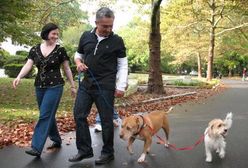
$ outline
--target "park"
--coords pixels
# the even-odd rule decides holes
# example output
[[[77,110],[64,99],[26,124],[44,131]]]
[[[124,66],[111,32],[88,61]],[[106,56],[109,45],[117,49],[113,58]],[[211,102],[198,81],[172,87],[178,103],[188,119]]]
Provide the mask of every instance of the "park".
[[[248,113],[246,104],[248,86],[246,69],[248,64],[247,45],[248,21],[247,16],[248,2],[241,0],[208,0],[204,1],[174,0],[163,0],[141,1],[131,0],[127,1],[121,0],[114,1],[110,0],[99,1],[81,0],[52,0],[48,2],[14,1],[2,0],[0,4],[1,8],[0,60],[0,164],[4,167],[22,168],[49,167],[140,167],[197,168],[201,167],[212,168],[246,168],[248,164],[246,160],[247,130]],[[115,17],[113,32],[121,37],[125,44],[128,67],[128,86],[124,96],[120,98],[115,98],[114,107],[120,117],[140,114],[140,116],[155,110],[167,110],[173,106],[173,111],[168,114],[170,129],[169,143],[179,148],[166,148],[156,143],[158,137],[154,136],[150,152],[143,163],[138,163],[137,160],[143,148],[143,141],[136,140],[133,146],[134,154],[130,155],[126,148],[128,144],[119,137],[120,125],[114,129],[114,139],[115,159],[104,165],[95,165],[94,160],[99,156],[102,144],[102,133],[93,132],[96,123],[97,107],[93,106],[87,119],[90,129],[94,154],[92,158],[75,163],[68,162],[68,158],[72,156],[77,150],[75,133],[76,125],[73,114],[75,99],[70,94],[71,86],[66,80],[60,103],[56,115],[57,126],[62,139],[62,147],[57,150],[43,150],[40,157],[31,157],[25,154],[25,150],[30,147],[35,125],[39,117],[34,86],[38,70],[36,66],[32,66],[30,72],[22,79],[18,88],[14,89],[12,83],[19,73],[26,62],[32,46],[41,43],[40,30],[46,24],[52,22],[59,25],[59,35],[58,43],[64,47],[69,58],[69,63],[76,89],[79,89],[80,78],[74,58],[82,33],[95,27],[94,15],[97,9],[106,5],[114,11]],[[206,163],[204,143],[198,139],[203,135],[209,121],[216,118],[224,119],[228,112],[233,112],[233,125],[225,139],[227,143],[226,150],[226,156],[222,159],[215,153],[211,163]],[[48,137],[45,148],[52,142]],[[163,138],[163,132],[159,130],[158,135]],[[63,78],[67,78],[65,73],[61,71]],[[22,47],[16,49],[17,45]]]

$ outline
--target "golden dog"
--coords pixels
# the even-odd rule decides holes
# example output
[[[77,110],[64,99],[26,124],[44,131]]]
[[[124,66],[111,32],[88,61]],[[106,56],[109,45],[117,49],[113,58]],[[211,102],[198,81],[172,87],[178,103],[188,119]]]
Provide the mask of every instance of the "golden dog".
[[[169,129],[169,125],[167,117],[167,114],[173,109],[172,107],[167,111],[157,111],[151,112],[143,116],[144,115],[132,115],[123,119],[123,120],[120,131],[120,138],[124,140],[128,140],[128,144],[127,149],[131,155],[132,153],[133,155],[132,145],[135,139],[139,139],[144,141],[144,148],[142,153],[138,160],[138,162],[144,162],[145,160],[146,155],[150,150],[150,149],[152,142],[152,136],[158,132],[161,128],[164,130],[166,138],[165,137],[164,144],[167,148],[168,147]]]

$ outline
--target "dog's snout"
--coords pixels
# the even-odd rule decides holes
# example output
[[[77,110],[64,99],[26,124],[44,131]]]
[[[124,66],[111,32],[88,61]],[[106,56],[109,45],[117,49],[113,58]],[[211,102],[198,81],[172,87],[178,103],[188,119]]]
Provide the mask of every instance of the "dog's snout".
[[[122,140],[123,137],[124,136],[120,134],[119,136]]]
[[[224,129],[224,132],[227,132],[227,129]]]

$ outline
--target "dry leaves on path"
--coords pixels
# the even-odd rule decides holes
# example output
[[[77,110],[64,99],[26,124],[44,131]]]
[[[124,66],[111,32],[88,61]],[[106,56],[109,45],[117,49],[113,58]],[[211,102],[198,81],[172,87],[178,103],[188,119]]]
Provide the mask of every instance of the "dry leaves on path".
[[[216,94],[223,91],[225,88],[220,86],[214,89],[199,89],[191,88],[187,89],[177,88],[170,88],[166,87],[166,94],[160,95],[148,94],[141,90],[131,96],[120,99],[118,102],[120,105],[116,109],[120,115],[125,116],[123,115],[128,115],[139,112],[145,112],[149,111],[165,109],[169,109],[169,107],[189,101],[193,101],[197,103],[201,100],[208,97]],[[0,148],[9,145],[14,144],[21,147],[26,147],[31,145],[31,140],[33,133],[33,129],[35,125],[35,122],[29,123],[25,123],[22,121],[14,121],[16,122],[11,122],[4,125],[0,125]],[[67,115],[57,117],[57,124],[61,134],[76,130],[75,129],[75,123],[72,115],[68,115],[68,112]],[[192,92],[196,90],[196,94],[163,100],[146,103],[141,103],[142,101],[160,97]],[[97,112],[96,108],[92,108],[90,115],[88,117],[88,122],[91,126],[95,123],[95,119]]]

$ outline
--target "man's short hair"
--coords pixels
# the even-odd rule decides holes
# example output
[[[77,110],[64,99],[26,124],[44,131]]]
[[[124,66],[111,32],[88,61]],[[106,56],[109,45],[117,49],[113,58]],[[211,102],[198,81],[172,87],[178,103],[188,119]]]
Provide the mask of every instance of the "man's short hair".
[[[47,24],[43,27],[40,35],[43,40],[48,40],[48,38],[49,32],[53,30],[58,29],[58,26],[56,24],[52,23],[49,23]]]
[[[111,18],[115,18],[113,11],[107,7],[101,7],[96,13],[96,20],[102,19],[104,17]]]

